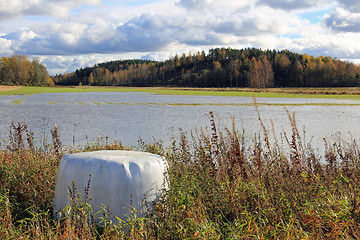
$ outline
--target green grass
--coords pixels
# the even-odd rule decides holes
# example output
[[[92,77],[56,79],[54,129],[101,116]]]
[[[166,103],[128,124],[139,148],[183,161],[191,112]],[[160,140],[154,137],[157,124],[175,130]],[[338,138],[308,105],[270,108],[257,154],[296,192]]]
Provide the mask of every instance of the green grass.
[[[0,95],[27,95],[43,93],[53,93],[96,92],[141,92],[153,94],[172,95],[183,95],[206,96],[218,96],[241,97],[252,97],[254,96],[259,97],[282,98],[316,98],[335,99],[339,99],[360,100],[360,95],[340,94],[335,94],[333,93],[328,95],[324,94],[307,94],[301,93],[297,94],[293,93],[265,92],[239,91],[235,91],[228,89],[217,89],[213,90],[209,89],[200,89],[196,90],[192,89],[183,89],[161,88],[136,88],[114,87],[89,87],[85,88],[75,87],[23,87],[20,89],[9,91],[0,92]]]
[[[360,100],[360,95],[333,95],[311,94],[295,94],[287,93],[265,92],[251,92],[229,91],[206,91],[198,90],[200,91],[192,90],[174,90],[168,89],[170,90],[156,90],[152,93],[167,95],[182,95],[205,96],[216,96],[239,97],[252,97],[257,96],[255,97],[276,98],[313,98],[336,99],[343,99]]]

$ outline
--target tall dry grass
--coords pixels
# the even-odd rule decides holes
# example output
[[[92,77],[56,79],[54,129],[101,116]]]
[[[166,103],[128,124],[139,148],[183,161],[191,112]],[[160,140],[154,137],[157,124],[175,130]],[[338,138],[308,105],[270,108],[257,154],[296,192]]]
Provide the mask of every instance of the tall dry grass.
[[[54,220],[52,213],[55,177],[59,161],[66,151],[62,149],[57,128],[53,130],[53,147],[47,150],[37,149],[31,143],[31,134],[26,125],[12,125],[12,137],[8,149],[0,152],[0,239],[7,239],[134,239],[355,239],[360,238],[360,189],[359,185],[360,167],[360,155],[357,140],[343,142],[340,138],[332,142],[325,142],[325,154],[321,158],[304,139],[304,133],[298,130],[295,115],[287,111],[292,131],[284,134],[286,146],[279,145],[273,129],[269,132],[257,111],[262,132],[249,142],[244,137],[244,129],[236,127],[236,120],[229,128],[219,128],[214,112],[209,114],[210,125],[209,130],[201,129],[192,133],[190,137],[183,132],[168,148],[158,141],[151,143],[139,142],[139,150],[151,152],[165,156],[170,164],[168,175],[170,187],[146,218],[136,218],[134,213],[127,221],[114,224],[107,217],[107,209],[102,214],[102,225],[96,225],[92,220],[89,202],[85,199],[79,199],[74,188],[71,195],[72,203],[65,211],[62,220]],[[106,149],[130,149],[116,142],[111,144],[88,146],[81,151]]]

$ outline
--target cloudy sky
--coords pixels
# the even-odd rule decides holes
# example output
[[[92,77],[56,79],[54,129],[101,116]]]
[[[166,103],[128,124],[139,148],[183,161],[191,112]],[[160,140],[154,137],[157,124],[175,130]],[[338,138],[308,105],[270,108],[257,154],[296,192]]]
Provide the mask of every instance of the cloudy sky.
[[[177,54],[199,51],[217,47],[245,48],[254,47],[265,49],[287,49],[316,56],[324,55],[360,63],[360,0],[203,0],[0,0],[0,56],[10,56],[14,54],[24,54],[31,58],[35,57],[41,59],[51,74],[74,70],[81,67],[91,66],[98,62],[120,59],[138,58],[156,60],[164,60]]]

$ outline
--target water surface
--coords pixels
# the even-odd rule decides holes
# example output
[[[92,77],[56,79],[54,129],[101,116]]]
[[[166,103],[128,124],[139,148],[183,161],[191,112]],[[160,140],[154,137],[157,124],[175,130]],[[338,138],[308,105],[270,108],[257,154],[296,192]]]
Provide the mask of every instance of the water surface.
[[[239,129],[244,128],[247,139],[252,139],[256,133],[261,132],[257,114],[252,98],[243,97],[160,95],[136,92],[111,92],[107,93],[93,92],[91,93],[48,93],[25,96],[0,96],[0,138],[3,142],[1,147],[6,146],[9,138],[9,128],[11,121],[27,123],[29,127],[35,134],[35,139],[38,145],[51,141],[50,129],[55,122],[58,126],[62,142],[68,146],[83,146],[90,142],[95,142],[99,139],[117,140],[126,145],[137,145],[139,138],[145,141],[162,140],[165,144],[169,144],[174,136],[179,136],[179,128],[188,133],[196,129],[209,127],[209,112],[213,111],[219,118],[218,122],[223,127],[231,127],[231,120],[230,116],[234,116]],[[330,139],[340,134],[343,138],[358,137],[360,130],[360,106],[350,104],[359,104],[360,101],[328,99],[278,98],[258,98],[259,109],[266,128],[271,129],[270,118],[274,123],[278,136],[284,131],[291,135],[291,130],[287,114],[283,106],[277,104],[283,104],[292,112],[296,113],[297,124],[300,130],[305,126],[308,141],[312,136],[315,147],[321,148],[324,137]],[[262,103],[271,104],[277,105],[262,105]]]

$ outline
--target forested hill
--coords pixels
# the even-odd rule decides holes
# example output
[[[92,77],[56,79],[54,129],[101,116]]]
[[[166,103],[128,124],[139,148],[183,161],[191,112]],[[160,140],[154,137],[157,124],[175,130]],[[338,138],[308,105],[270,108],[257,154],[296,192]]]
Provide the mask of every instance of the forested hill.
[[[345,62],[331,57],[315,57],[303,54],[294,53],[286,50],[281,51],[254,49],[242,49],[218,48],[210,50],[208,54],[202,52],[183,54],[162,62],[138,60],[113,61],[78,70],[72,73],[54,76],[53,80],[55,84],[72,85],[151,86],[210,87],[254,87],[258,88],[269,87],[327,87],[350,86],[360,86],[360,67],[354,64]]]
[[[245,49],[216,48],[211,50],[206,54],[202,52],[183,54],[162,62],[138,60],[113,61],[78,70],[72,73],[53,76],[53,82],[60,85],[74,85],[149,86],[208,87],[252,87],[256,88],[273,87],[329,87],[352,86],[360,86],[360,66],[329,57],[315,57],[304,54],[300,54],[284,50],[280,51],[251,48]]]

